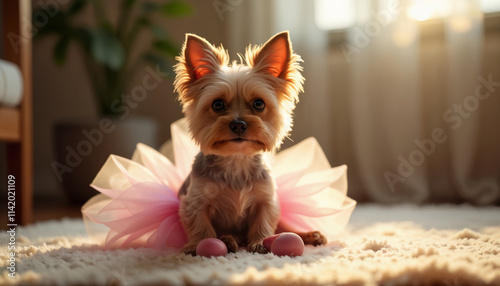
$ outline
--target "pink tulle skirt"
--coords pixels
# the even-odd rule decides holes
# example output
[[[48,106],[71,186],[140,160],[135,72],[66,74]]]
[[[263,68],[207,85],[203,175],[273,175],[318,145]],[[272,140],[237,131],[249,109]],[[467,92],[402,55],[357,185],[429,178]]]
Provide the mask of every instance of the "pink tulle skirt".
[[[106,248],[144,247],[159,248],[180,248],[188,241],[178,213],[180,203],[177,194],[190,171],[194,159],[199,149],[189,137],[186,119],[181,119],[171,125],[172,141],[165,144],[161,153],[139,142],[131,160],[113,155],[109,157],[91,184],[100,193],[89,200],[82,208],[83,215],[89,235],[104,243]],[[278,231],[292,231],[299,232],[318,230],[331,241],[345,227],[357,203],[347,196],[347,167],[344,165],[332,168],[317,141],[313,138],[309,138],[277,154],[265,154],[265,158],[275,179],[281,211]]]

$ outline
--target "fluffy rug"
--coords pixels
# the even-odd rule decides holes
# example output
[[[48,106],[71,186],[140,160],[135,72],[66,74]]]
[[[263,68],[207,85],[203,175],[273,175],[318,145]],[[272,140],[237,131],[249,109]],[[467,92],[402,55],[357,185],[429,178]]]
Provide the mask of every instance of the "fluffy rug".
[[[373,285],[377,284],[394,285],[408,284],[413,285],[500,285],[500,207],[442,206],[394,206],[360,205],[355,209],[348,227],[338,239],[322,247],[307,247],[303,255],[295,258],[253,254],[244,251],[217,258],[194,257],[168,251],[157,251],[149,249],[129,249],[105,251],[88,237],[82,220],[66,219],[41,223],[24,228],[18,227],[16,235],[15,278],[10,278],[8,242],[9,234],[4,231],[0,236],[1,243],[0,258],[1,271],[0,284],[45,284],[128,285],[187,284],[191,285],[224,284],[247,285],[253,284],[352,285]]]

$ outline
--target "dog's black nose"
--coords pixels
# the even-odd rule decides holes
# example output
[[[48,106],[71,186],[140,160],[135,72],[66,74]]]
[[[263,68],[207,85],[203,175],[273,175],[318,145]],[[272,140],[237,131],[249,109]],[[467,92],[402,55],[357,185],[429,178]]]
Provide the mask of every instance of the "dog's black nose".
[[[230,128],[234,133],[238,135],[242,135],[245,131],[247,129],[247,125],[245,121],[237,119],[238,120],[233,120],[230,124]]]

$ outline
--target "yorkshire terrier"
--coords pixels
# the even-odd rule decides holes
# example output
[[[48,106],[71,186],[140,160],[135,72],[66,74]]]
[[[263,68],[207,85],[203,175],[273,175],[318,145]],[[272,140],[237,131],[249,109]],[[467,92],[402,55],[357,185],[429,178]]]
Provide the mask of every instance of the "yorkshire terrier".
[[[292,129],[292,114],[304,81],[301,72],[301,57],[293,52],[288,32],[283,32],[276,35],[261,46],[248,46],[244,58],[240,55],[241,63],[229,63],[229,56],[222,46],[215,47],[204,39],[193,34],[187,34],[181,54],[175,67],[176,77],[174,85],[192,136],[201,149],[194,161],[191,172],[179,192],[180,204],[179,214],[189,241],[183,248],[184,253],[194,255],[198,243],[205,238],[218,238],[226,244],[230,252],[235,252],[240,247],[246,246],[249,252],[267,253],[262,240],[274,234],[278,227],[280,212],[274,182],[262,158],[263,152],[276,150]],[[320,245],[326,243],[325,237],[318,232],[299,233],[306,244]]]

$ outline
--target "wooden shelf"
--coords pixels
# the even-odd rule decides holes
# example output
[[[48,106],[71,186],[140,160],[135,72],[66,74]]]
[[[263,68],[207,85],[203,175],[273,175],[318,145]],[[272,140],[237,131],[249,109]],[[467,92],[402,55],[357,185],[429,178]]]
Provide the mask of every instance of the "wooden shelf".
[[[16,142],[20,141],[21,137],[20,121],[20,110],[15,108],[0,107],[0,141]]]
[[[33,127],[32,100],[32,30],[26,28],[26,23],[31,23],[32,11],[31,0],[9,0],[2,2],[2,14],[0,18],[2,22],[2,30],[4,59],[15,64],[20,68],[24,83],[22,100],[20,106],[15,108],[0,107],[0,140],[7,142],[6,146],[8,174],[16,177],[15,221],[12,223],[27,224],[33,222],[33,136],[32,131]],[[13,42],[13,38],[21,39]]]

